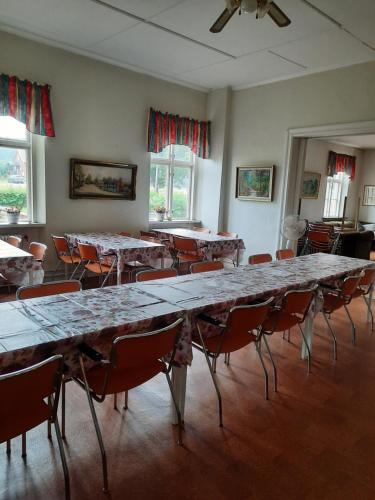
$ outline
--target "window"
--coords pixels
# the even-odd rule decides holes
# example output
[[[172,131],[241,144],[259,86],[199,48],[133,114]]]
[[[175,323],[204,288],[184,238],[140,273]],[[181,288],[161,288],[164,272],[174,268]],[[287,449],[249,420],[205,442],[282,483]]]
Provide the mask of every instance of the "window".
[[[327,178],[327,183],[325,199],[324,212],[324,217],[342,217],[343,213],[344,200],[348,193],[349,183],[350,179],[348,175],[342,172]]]
[[[171,145],[164,148],[159,154],[151,153],[150,178],[150,191],[149,214],[150,220],[155,219],[155,208],[158,206],[165,206],[167,214],[175,220],[188,220],[192,218],[192,200],[193,194],[194,172],[196,158],[188,146]]]
[[[7,223],[6,207],[15,207],[21,210],[19,221],[27,222],[32,219],[32,200],[31,177],[31,137],[25,125],[11,117],[0,116],[0,223]]]

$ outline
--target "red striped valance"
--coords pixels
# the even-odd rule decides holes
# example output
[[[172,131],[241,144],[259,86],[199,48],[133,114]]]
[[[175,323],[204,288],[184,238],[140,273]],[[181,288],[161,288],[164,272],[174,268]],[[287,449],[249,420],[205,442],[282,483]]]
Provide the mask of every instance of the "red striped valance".
[[[344,154],[335,153],[335,152],[329,150],[328,163],[328,176],[332,176],[338,173],[343,172],[347,174],[350,178],[350,180],[354,180],[356,167],[356,157]]]
[[[160,153],[166,146],[171,144],[184,145],[190,147],[193,152],[198,156],[202,158],[209,158],[210,152],[210,122],[203,121],[199,121],[162,112],[156,111],[151,108],[149,113],[148,132],[148,152]]]
[[[27,129],[32,133],[44,136],[55,137],[50,100],[50,88],[48,84],[42,85],[26,80],[21,80],[17,77],[0,74],[0,116],[11,116],[25,124]]]

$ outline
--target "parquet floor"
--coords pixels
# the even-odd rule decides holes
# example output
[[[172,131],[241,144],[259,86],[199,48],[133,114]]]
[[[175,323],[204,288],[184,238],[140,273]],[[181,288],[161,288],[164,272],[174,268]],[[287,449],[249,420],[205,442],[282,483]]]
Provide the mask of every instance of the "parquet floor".
[[[202,355],[197,353],[188,374],[184,448],[176,445],[177,434],[169,422],[169,399],[167,385],[162,375],[140,388],[130,391],[129,411],[114,411],[112,398],[97,407],[108,456],[111,499],[200,499],[213,500],[244,499],[373,500],[375,496],[375,338],[365,321],[365,306],[358,298],[350,307],[357,325],[358,341],[355,347],[350,342],[350,327],[343,310],[332,318],[339,342],[337,363],[332,361],[332,345],[322,318],[316,319],[312,371],[308,376],[305,362],[300,359],[300,340],[297,330],[292,331],[291,344],[276,335],[270,341],[279,370],[279,393],[270,392],[270,401],[263,400],[263,377],[253,346],[232,355],[230,367],[218,362],[218,375],[224,399],[224,428],[219,428],[216,396]],[[44,425],[28,432],[28,455],[25,461],[21,458],[20,439],[14,440],[11,457],[7,458],[4,444],[0,448],[0,499],[63,499],[63,479],[55,437],[49,443]],[[85,396],[81,389],[70,382],[67,389],[68,417],[66,451],[70,468],[72,498],[78,500],[106,498],[101,491],[101,468],[99,451]]]

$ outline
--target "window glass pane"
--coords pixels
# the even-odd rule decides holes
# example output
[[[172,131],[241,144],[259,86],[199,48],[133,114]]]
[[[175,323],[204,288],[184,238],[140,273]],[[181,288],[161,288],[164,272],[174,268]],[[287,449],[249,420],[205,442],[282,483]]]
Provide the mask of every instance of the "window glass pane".
[[[174,155],[174,159],[177,161],[183,161],[192,162],[192,152],[190,148],[186,146],[178,145],[174,145],[173,149]]]
[[[189,215],[190,207],[190,195],[191,173],[191,167],[186,167],[174,166],[173,184],[172,213],[174,219],[188,219],[190,214]]]
[[[5,209],[9,207],[15,207],[21,209],[20,220],[28,220],[27,199],[27,165],[28,157],[26,149],[0,147],[0,222],[7,222],[7,215]]]
[[[163,159],[169,159],[170,155],[170,146],[166,146],[160,153],[151,153],[151,156],[152,160]]]
[[[7,116],[0,116],[0,138],[19,140],[27,140],[27,133],[26,126],[22,123],[11,117]]]
[[[151,219],[155,217],[155,208],[158,206],[168,207],[168,166],[162,164],[152,163],[150,167],[150,193],[149,214]]]

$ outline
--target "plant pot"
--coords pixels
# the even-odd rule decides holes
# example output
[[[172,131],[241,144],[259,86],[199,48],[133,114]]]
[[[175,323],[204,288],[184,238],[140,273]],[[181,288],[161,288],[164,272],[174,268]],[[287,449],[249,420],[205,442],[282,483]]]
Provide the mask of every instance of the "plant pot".
[[[7,217],[9,225],[10,224],[17,224],[19,220],[20,214],[19,212],[13,213],[11,212],[7,212]]]
[[[156,212],[156,219],[157,221],[162,222],[164,219],[165,214],[164,213]]]

